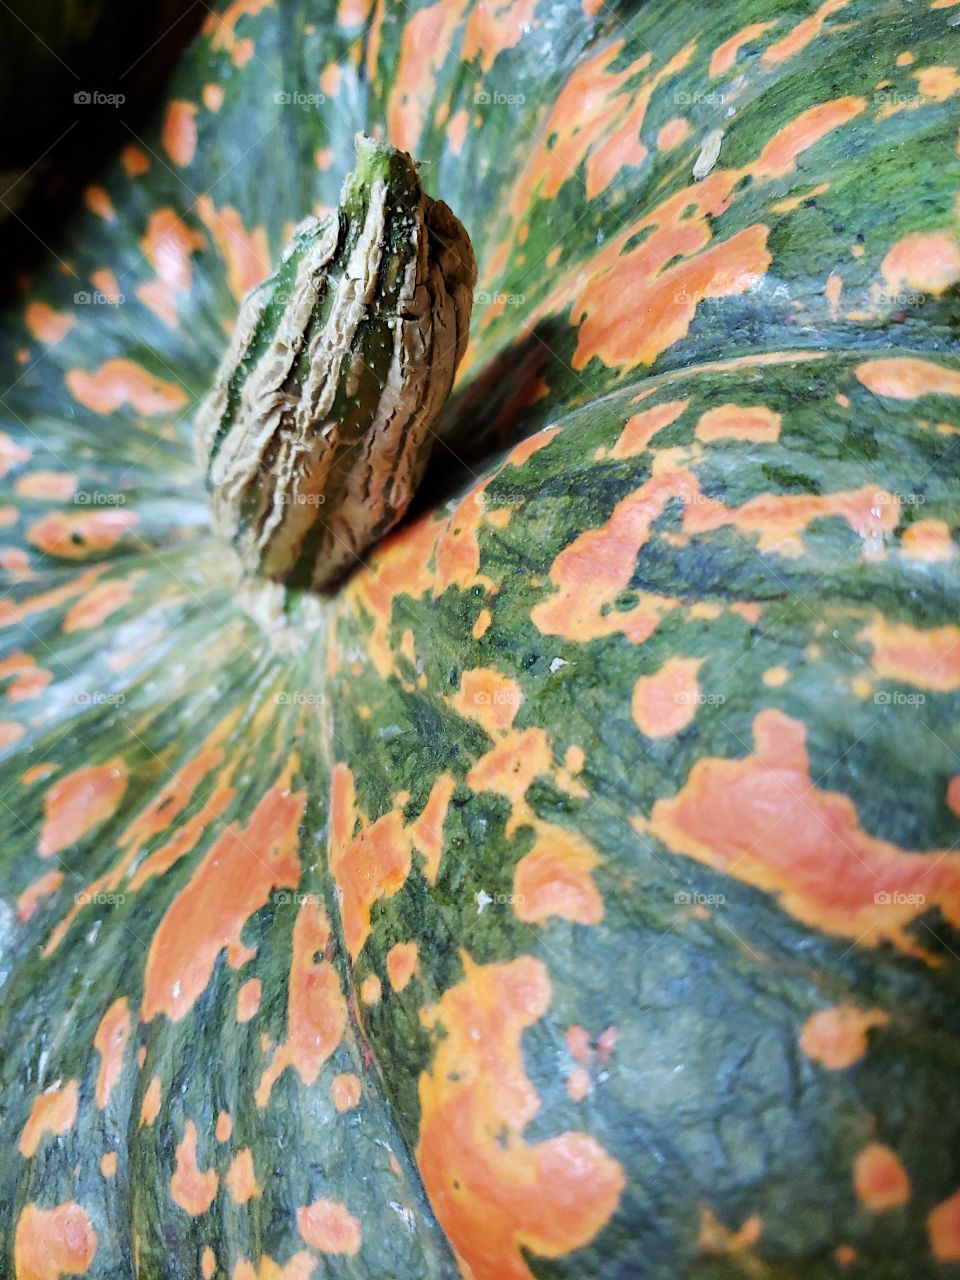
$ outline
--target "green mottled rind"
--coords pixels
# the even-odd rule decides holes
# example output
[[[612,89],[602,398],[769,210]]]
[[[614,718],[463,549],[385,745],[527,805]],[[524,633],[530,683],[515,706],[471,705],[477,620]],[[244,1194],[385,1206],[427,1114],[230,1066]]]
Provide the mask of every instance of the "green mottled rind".
[[[419,1079],[436,1052],[419,1014],[464,977],[462,952],[481,965],[535,955],[551,975],[550,1009],[522,1038],[524,1067],[541,1102],[525,1141],[585,1131],[623,1166],[627,1188],[609,1224],[581,1251],[526,1261],[537,1280],[729,1280],[750,1273],[780,1280],[942,1280],[957,1268],[933,1257],[926,1218],[959,1188],[957,931],[934,906],[907,924],[909,938],[940,963],[802,923],[778,896],[670,851],[629,824],[681,790],[698,760],[749,756],[756,713],[773,708],[804,724],[815,786],[850,798],[863,830],[932,863],[960,837],[946,787],[960,768],[958,693],[875,676],[862,630],[879,619],[923,630],[957,625],[957,558],[926,562],[904,554],[904,536],[917,520],[937,520],[958,537],[955,434],[958,398],[893,399],[872,394],[854,372],[868,358],[919,357],[956,372],[956,285],[863,316],[891,246],[914,232],[955,234],[957,95],[879,119],[878,82],[914,93],[916,69],[956,61],[951,11],[857,0],[833,15],[804,52],[770,69],[761,50],[814,11],[758,1],[708,8],[659,1],[585,17],[576,6],[542,0],[518,43],[480,70],[441,48],[416,147],[430,192],[448,201],[474,237],[484,290],[520,297],[487,325],[478,305],[468,374],[443,427],[464,471],[445,455],[426,482],[442,519],[471,485],[491,475],[485,509],[511,508],[508,522],[478,528],[479,580],[447,585],[429,564],[387,603],[391,674],[378,674],[363,583],[316,610],[291,599],[291,629],[267,640],[236,599],[190,455],[191,414],[212,380],[236,305],[211,237],[192,257],[192,288],[178,295],[179,326],[164,325],[135,294],[154,272],[138,253],[150,213],[167,205],[202,232],[192,192],[208,189],[279,252],[296,220],[335,200],[357,130],[383,123],[409,10],[386,8],[372,84],[349,56],[373,29],[343,28],[321,3],[287,3],[237,23],[256,55],[239,70],[206,36],[186,58],[170,93],[193,102],[212,79],[227,90],[218,114],[199,109],[196,156],[178,171],[152,132],[150,173],[101,175],[118,213],[113,225],[84,212],[54,248],[81,280],[110,264],[128,300],[122,308],[72,306],[78,283],[54,266],[36,278],[30,296],[76,317],[55,347],[32,341],[19,308],[5,319],[4,431],[34,456],[10,467],[3,501],[20,512],[2,542],[25,550],[35,579],[10,581],[9,600],[28,600],[102,561],[105,581],[132,582],[132,598],[93,630],[64,632],[67,601],[26,616],[2,612],[4,652],[29,652],[54,678],[38,695],[2,707],[25,731],[3,756],[2,1129],[0,1200],[5,1274],[22,1206],[81,1202],[99,1235],[91,1280],[130,1273],[137,1236],[141,1277],[195,1277],[207,1243],[226,1277],[240,1258],[286,1262],[304,1246],[295,1209],[320,1197],[342,1201],[364,1226],[355,1257],[312,1255],[317,1276],[454,1276],[457,1268],[418,1180]],[[341,941],[335,959],[351,1001],[350,1031],[311,1087],[288,1068],[262,1111],[251,1100],[264,1063],[259,1036],[283,1037],[294,904],[271,899],[243,929],[258,956],[236,971],[224,959],[187,1017],[136,1024],[147,949],[160,920],[227,822],[243,824],[297,751],[291,786],[311,793],[300,836],[301,890],[321,894],[340,938],[337,894],[326,869],[328,771],[345,761],[368,819],[390,811],[402,791],[413,820],[443,771],[456,779],[434,888],[416,865],[400,892],[373,905],[371,936],[351,966]],[[688,186],[704,134],[723,126],[722,166],[751,164],[774,133],[811,106],[846,95],[864,97],[866,110],[801,154],[788,177],[743,187],[711,223],[715,243],[762,221],[772,265],[749,293],[701,302],[687,332],[647,367],[570,366],[579,339],[566,302],[533,316],[563,275],[581,270],[623,224]],[[760,495],[827,494],[873,486],[901,496],[900,518],[872,559],[846,520],[812,521],[795,556],[756,551],[756,537],[728,524],[679,542],[680,503],[661,513],[613,610],[627,613],[643,591],[680,601],[643,645],[618,632],[579,643],[540,632],[530,611],[551,596],[555,557],[648,479],[654,466],[688,466],[705,494],[735,508]],[[538,777],[524,799],[535,816],[584,835],[597,849],[603,924],[523,923],[499,901],[477,914],[476,893],[508,894],[532,835],[497,794],[473,792],[465,777],[492,740],[452,706],[464,672],[481,666],[516,681],[523,695],[515,725],[543,728],[558,768],[572,744],[584,750],[583,798]],[[534,198],[498,274],[482,275],[509,226],[509,192],[528,164],[558,90],[584,60],[622,39],[614,68],[652,51],[654,71],[695,38],[688,67],[654,91],[640,134],[649,152],[589,202],[580,165],[551,200]],[[148,854],[206,804],[218,773],[236,763],[233,800],[180,862],[115,905],[87,905],[50,959],[40,950],[79,892],[118,861],[117,836],[234,709],[222,762]],[[114,548],[77,565],[38,550],[25,530],[57,505],[17,493],[18,478],[39,469],[75,472],[81,490],[120,493],[141,522]],[[60,776],[120,755],[131,773],[114,817],[50,861],[36,857],[45,792]],[[94,413],[69,397],[62,375],[127,357],[188,394],[183,414]],[[697,659],[705,702],[678,735],[647,739],[630,714],[634,685],[674,655]],[[832,1072],[800,1052],[799,1032],[811,1014],[845,1002],[889,1015],[854,1066]],[[853,1194],[852,1162],[870,1141],[895,1150],[912,1184],[906,1205],[871,1214]],[[75,1076],[81,1081],[78,1122],[25,1161],[15,1147],[39,1088]],[[117,996],[128,997],[136,1027],[109,1110],[96,1109],[94,1030]],[[199,1163],[222,1177],[214,1208],[193,1220],[171,1203],[168,1179],[187,1118],[199,1128]],[[699,416],[728,402],[765,405],[783,418],[776,442],[694,441]],[[565,1031],[618,1027],[616,1050],[582,1102],[569,1099]],[[633,413],[682,399],[685,410],[632,459],[608,456]],[[703,1205],[733,1232],[757,1213],[763,1234],[745,1253],[724,1258],[697,1247]],[[262,1196],[237,1208],[223,1182],[230,1150],[251,1146]],[[717,83],[707,74],[712,51],[746,24],[776,22]],[[492,447],[551,423],[560,432],[520,467],[489,460]],[[319,112],[274,103],[274,93],[313,92],[329,62],[342,68],[339,91]],[[419,942],[419,974],[399,995],[386,980],[388,948],[410,939]],[[53,866],[66,880],[28,922],[15,920],[17,895]],[[362,1077],[362,1106],[341,1116],[330,1104],[333,1075],[346,1070]],[[237,1025],[235,991],[254,974],[263,984],[260,1014]],[[673,152],[655,149],[657,130],[678,113],[690,116],[691,137]],[[154,1072],[165,1082],[157,1123],[139,1128],[141,1098]],[[474,105],[477,85],[527,97],[522,107]],[[435,113],[472,117],[459,154]],[[675,900],[694,891],[725,902],[699,918]],[[226,1105],[235,1124],[226,1148],[213,1142],[212,1118]],[[734,110],[702,96],[743,74]],[[353,992],[372,973],[383,981],[382,1002],[364,1006]],[[114,1181],[97,1172],[106,1148],[120,1153]],[[844,278],[839,308],[823,292],[832,271]],[[20,777],[40,760],[56,771],[28,785]],[[329,633],[335,633],[340,672],[326,676]],[[790,212],[772,206],[828,181]],[[723,358],[748,361],[728,371],[698,367]],[[845,1271],[835,1257],[840,1244],[858,1251]],[[754,358],[787,350],[792,358],[767,366]],[[321,171],[311,158],[326,146],[334,164]]]

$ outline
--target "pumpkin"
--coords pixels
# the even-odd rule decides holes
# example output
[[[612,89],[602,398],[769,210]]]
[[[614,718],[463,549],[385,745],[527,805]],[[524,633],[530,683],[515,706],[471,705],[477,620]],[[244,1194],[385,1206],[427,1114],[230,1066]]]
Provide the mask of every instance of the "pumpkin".
[[[6,1275],[276,1280],[471,1277],[475,1280],[924,1278],[960,1275],[960,1025],[960,757],[956,451],[960,365],[956,348],[960,91],[952,0],[577,4],[572,1],[233,0],[218,7],[183,57],[155,120],[102,172],[5,319],[2,460],[3,765],[0,1235]],[[320,591],[242,579],[212,516],[192,437],[246,294],[270,273],[301,220],[333,210],[360,130],[416,157],[427,195],[446,202],[472,237],[478,268],[470,342],[411,510],[343,580]]]

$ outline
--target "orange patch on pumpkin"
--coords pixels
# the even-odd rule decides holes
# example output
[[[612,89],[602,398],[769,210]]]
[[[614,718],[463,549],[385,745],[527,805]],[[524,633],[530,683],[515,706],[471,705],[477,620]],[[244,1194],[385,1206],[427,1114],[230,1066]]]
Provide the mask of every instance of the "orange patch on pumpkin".
[[[853,1168],[853,1180],[855,1193],[862,1206],[871,1213],[877,1213],[900,1207],[908,1202],[910,1197],[910,1181],[905,1169],[894,1151],[887,1146],[879,1143],[870,1143],[855,1157]]]
[[[380,979],[375,974],[371,974],[363,980],[360,986],[360,993],[363,1003],[370,1005],[376,1005],[380,1001],[382,993],[382,985]]]
[[[155,1122],[160,1110],[162,1099],[162,1085],[159,1076],[154,1075],[151,1079],[143,1097],[139,1121],[139,1127],[150,1126]]]
[[[716,78],[732,69],[743,46],[755,40],[772,26],[777,24],[773,21],[751,23],[740,30],[717,47],[712,54],[709,66],[709,74],[711,78]]]
[[[34,657],[20,651],[16,651],[0,661],[0,682],[14,675],[6,691],[6,697],[12,703],[27,700],[34,697],[51,683],[53,674],[46,669],[38,666]]]
[[[776,66],[800,53],[819,35],[827,18],[846,7],[850,0],[825,0],[811,16],[798,23],[789,34],[767,48],[760,59],[767,66]]]
[[[64,377],[68,390],[76,401],[96,413],[106,415],[129,403],[135,411],[146,416],[151,416],[173,412],[185,406],[189,398],[182,388],[153,375],[141,366],[127,359],[117,358],[108,360],[93,372],[76,369],[68,370]]]
[[[64,1275],[83,1275],[88,1271],[96,1256],[98,1237],[84,1208],[73,1200],[49,1209],[42,1209],[32,1202],[25,1205],[18,1217],[13,1247],[15,1280],[59,1280]]]
[[[221,1110],[218,1114],[215,1127],[215,1137],[218,1143],[223,1143],[227,1141],[231,1135],[233,1126],[232,1117],[225,1111]]]
[[[176,1167],[171,1178],[170,1188],[172,1200],[191,1217],[201,1216],[210,1208],[216,1195],[220,1178],[212,1168],[201,1172],[197,1162],[197,1135],[195,1123],[191,1120],[186,1123],[183,1139],[176,1148]]]
[[[334,1078],[332,1086],[333,1101],[337,1111],[342,1113],[353,1109],[359,1104],[361,1096],[361,1081],[354,1073],[341,1073]]]
[[[782,419],[780,414],[762,405],[741,406],[734,403],[728,403],[707,411],[700,417],[695,430],[695,437],[705,443],[723,439],[763,443],[775,442],[779,437]]]
[[[72,497],[76,490],[77,484],[76,477],[69,474],[44,470],[25,474],[19,477],[14,487],[16,494],[32,499],[58,501],[63,501]]]
[[[45,1135],[63,1135],[75,1124],[78,1107],[78,1081],[72,1078],[65,1086],[54,1085],[38,1096],[33,1103],[30,1114],[19,1138],[18,1147],[20,1154],[25,1158],[33,1157]]]
[[[206,242],[202,233],[190,229],[172,208],[163,208],[151,214],[146,232],[140,243],[145,256],[157,274],[157,279],[138,286],[136,295],[167,324],[176,325],[178,319],[176,294],[190,290],[192,282],[191,254],[203,248]]]
[[[673,150],[687,139],[690,133],[690,126],[688,120],[683,117],[674,117],[663,125],[658,132],[656,141],[657,149],[662,152]]]
[[[185,167],[191,163],[195,155],[198,133],[196,119],[198,109],[195,103],[181,100],[174,100],[169,105],[166,112],[161,137],[162,146],[173,162],[180,167]]]
[[[205,1246],[201,1258],[201,1274],[204,1280],[212,1280],[216,1270],[216,1258],[214,1252],[210,1246]]]
[[[524,1130],[540,1110],[540,1101],[523,1065],[522,1033],[546,1014],[552,993],[545,965],[529,956],[503,964],[477,965],[464,953],[464,979],[420,1015],[424,1026],[438,1034],[432,1068],[420,1076],[421,1128],[416,1157],[437,1220],[475,1280],[533,1280],[520,1248],[553,1259],[588,1244],[614,1213],[626,1182],[621,1166],[588,1134],[568,1132],[531,1145],[524,1140]]]
[[[140,148],[134,145],[128,145],[121,150],[121,159],[126,172],[129,177],[139,176],[149,171],[150,165],[149,155]]]
[[[261,981],[256,978],[251,978],[242,984],[237,995],[237,1021],[242,1024],[251,1020],[259,1010],[261,999]]]
[[[584,836],[540,819],[530,813],[516,819],[534,827],[534,845],[520,860],[515,869],[513,885],[515,916],[525,923],[539,924],[550,918],[560,918],[584,925],[598,924],[604,917],[603,900],[590,875],[600,861],[593,846]]]
[[[63,630],[67,634],[96,628],[132,600],[134,584],[139,575],[134,574],[125,579],[115,579],[97,585],[84,597],[71,606],[64,619]]]
[[[231,206],[215,207],[209,195],[204,194],[196,201],[198,214],[214,239],[221,257],[226,265],[228,286],[236,299],[242,300],[246,293],[268,275],[270,268],[270,256],[265,227],[258,227],[247,233],[239,212]]]
[[[469,117],[466,109],[462,108],[455,113],[448,123],[446,131],[447,138],[452,154],[458,156],[462,151],[468,129]]]
[[[875,395],[900,400],[913,400],[928,395],[960,396],[960,372],[924,359],[909,357],[895,357],[887,359],[868,360],[857,366],[854,371],[857,380]]]
[[[889,1024],[890,1016],[882,1010],[863,1010],[851,1005],[841,1005],[819,1011],[808,1018],[802,1027],[799,1040],[801,1050],[809,1058],[830,1070],[843,1070],[860,1060],[867,1051],[869,1029]]]
[[[360,1249],[362,1238],[361,1224],[358,1218],[351,1215],[342,1203],[320,1198],[311,1204],[297,1209],[297,1224],[301,1235],[306,1242],[321,1253],[339,1255],[354,1256]]]
[[[116,1152],[110,1152],[104,1154],[101,1158],[99,1166],[103,1177],[109,1179],[113,1178],[116,1174],[118,1158]]]
[[[122,1072],[124,1055],[131,1032],[131,1018],[127,1000],[121,996],[113,1002],[101,1020],[94,1038],[94,1046],[101,1058],[96,1085],[96,1101],[99,1109],[104,1110],[109,1102],[110,1096]]]
[[[478,0],[469,13],[460,59],[465,63],[474,60],[479,54],[482,73],[489,72],[499,54],[519,45],[525,32],[529,30],[533,22],[537,0]]]
[[[401,150],[415,151],[435,90],[434,74],[440,70],[449,52],[454,34],[467,8],[467,0],[440,0],[440,2],[418,10],[409,18],[403,29],[398,63],[387,103],[387,132],[389,140]]]
[[[882,261],[881,269],[889,291],[895,294],[904,287],[938,296],[960,279],[960,249],[951,233],[914,233],[900,240],[891,248]]]
[[[114,509],[78,514],[67,514],[63,512],[53,512],[32,523],[27,530],[27,539],[31,544],[47,554],[70,560],[79,560],[93,553],[110,550],[138,523],[139,518],[134,512]]]
[[[61,887],[64,879],[63,873],[59,871],[50,871],[41,876],[23,891],[16,900],[17,917],[20,922],[25,922],[32,918],[43,899],[52,895]]]
[[[114,222],[116,218],[116,212],[108,192],[102,187],[98,185],[90,185],[85,190],[83,196],[86,207],[93,213],[108,222]]]
[[[510,728],[518,712],[523,696],[518,683],[494,669],[479,668],[463,671],[459,691],[447,699],[459,714],[480,724],[490,735],[495,737]]]
[[[116,812],[127,786],[127,767],[122,759],[117,756],[104,764],[79,769],[61,778],[48,789],[44,798],[44,819],[37,850],[42,858],[51,857],[83,839],[88,833],[108,819]]]
[[[245,1204],[252,1198],[260,1196],[261,1190],[256,1180],[252,1151],[248,1148],[241,1148],[232,1158],[226,1176],[226,1182],[233,1201],[238,1204]]]
[[[387,974],[393,991],[400,992],[404,990],[416,973],[418,964],[418,948],[415,942],[398,943],[391,947],[386,956]]]
[[[933,1209],[927,1217],[927,1231],[932,1253],[939,1262],[960,1262],[960,1191],[958,1191]]]
[[[625,459],[634,457],[645,452],[652,439],[658,432],[678,419],[689,404],[688,400],[667,402],[637,413],[628,419],[621,435],[606,456],[617,459]]]
[[[210,111],[214,113],[219,112],[225,99],[225,91],[222,85],[210,83],[204,86],[201,93],[201,98],[204,106]]]
[[[25,321],[31,336],[47,345],[53,345],[61,341],[75,324],[76,316],[69,313],[58,312],[45,303],[33,302],[26,308]]]
[[[904,623],[894,623],[879,619],[857,634],[858,641],[872,646],[871,667],[879,676],[938,692],[952,692],[960,687],[960,627],[950,626],[921,630]]]
[[[347,1008],[336,968],[326,953],[331,940],[329,924],[323,907],[308,898],[301,906],[293,929],[292,952],[288,994],[288,1025],[286,1039],[278,1045],[258,1084],[255,1095],[256,1105],[261,1108],[268,1104],[274,1083],[288,1066],[292,1066],[306,1086],[315,1083],[323,1066],[341,1043],[347,1022]]]
[[[916,521],[906,529],[901,538],[900,548],[903,555],[912,560],[927,563],[943,562],[954,558],[957,553],[957,548],[952,539],[950,528],[946,521],[931,519]]]
[[[635,828],[653,835],[671,852],[684,855],[775,896],[783,910],[806,925],[870,948],[885,940],[907,954],[925,955],[905,930],[908,923],[937,905],[950,923],[960,923],[960,856],[945,850],[920,853],[905,850],[862,829],[854,802],[843,793],[818,789],[810,776],[805,724],[774,709],[764,709],[753,720],[756,752],[742,759],[704,758],[695,764],[685,784],[674,797],[657,800],[650,819],[633,818]]]
[[[209,849],[192,876],[171,903],[152,938],[146,965],[141,1019],[146,1023],[161,1012],[177,1023],[188,1013],[210,980],[219,952],[226,947],[228,962],[235,968],[253,957],[256,949],[245,947],[240,936],[249,917],[266,904],[273,888],[295,889],[299,883],[298,828],[306,802],[304,792],[293,793],[278,784],[260,799],[245,829],[232,822]]]
[[[641,677],[635,682],[632,699],[632,713],[634,721],[645,736],[655,738],[675,736],[690,724],[695,717],[700,693],[697,676],[704,659],[691,659],[672,656],[653,674]]]

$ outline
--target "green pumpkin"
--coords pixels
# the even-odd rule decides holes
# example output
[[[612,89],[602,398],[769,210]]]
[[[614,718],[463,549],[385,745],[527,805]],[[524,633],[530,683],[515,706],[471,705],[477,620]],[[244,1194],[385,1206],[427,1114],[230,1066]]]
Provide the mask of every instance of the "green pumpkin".
[[[957,497],[960,103],[955,4],[850,2],[505,3],[237,0],[221,6],[183,58],[153,129],[124,147],[4,321],[2,551],[2,949],[0,953],[0,1234],[4,1278],[475,1280],[922,1280],[960,1276],[960,761]],[[470,342],[411,511],[338,586],[319,594],[246,580],[212,518],[192,436],[248,291],[270,273],[299,222],[333,210],[361,130],[417,157],[426,194],[447,203],[470,234],[479,264]]]

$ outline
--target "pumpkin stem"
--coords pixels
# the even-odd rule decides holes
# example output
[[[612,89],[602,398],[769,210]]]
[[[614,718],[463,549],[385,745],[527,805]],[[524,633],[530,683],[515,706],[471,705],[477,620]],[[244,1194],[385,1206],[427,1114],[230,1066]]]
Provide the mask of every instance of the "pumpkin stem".
[[[358,134],[356,168],[343,184],[337,213],[308,220],[297,229],[275,272],[243,300],[233,340],[197,420],[198,451],[207,474],[215,526],[236,549],[245,573],[313,591],[327,588],[360,560],[364,551],[402,517],[422,476],[433,441],[432,426],[448,396],[467,341],[476,269],[470,237],[447,206],[426,196],[412,157],[385,143]]]

